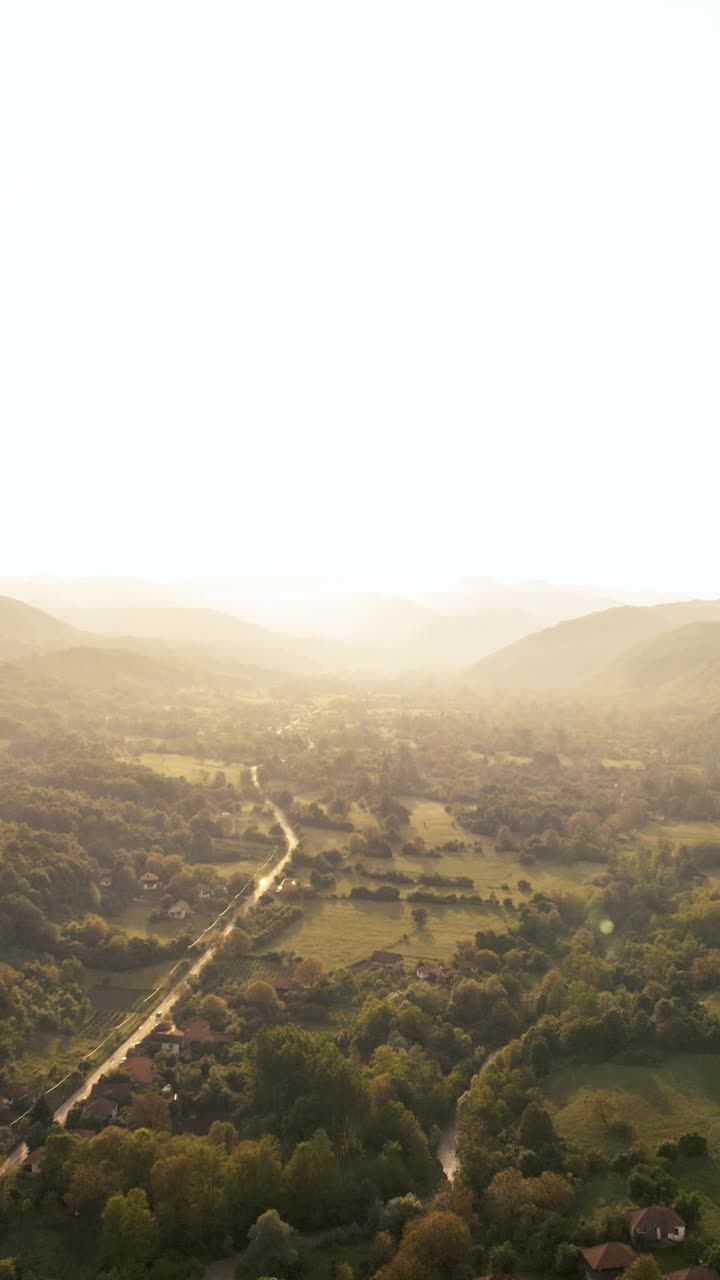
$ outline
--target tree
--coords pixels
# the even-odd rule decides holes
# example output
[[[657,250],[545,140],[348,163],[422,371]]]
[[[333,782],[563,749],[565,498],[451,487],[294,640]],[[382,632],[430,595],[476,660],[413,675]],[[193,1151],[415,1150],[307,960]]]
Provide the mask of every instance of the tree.
[[[239,1135],[234,1125],[228,1121],[216,1120],[211,1124],[208,1136],[209,1145],[222,1147],[228,1154],[235,1149],[239,1141]]]
[[[325,969],[321,960],[317,957],[309,956],[299,962],[294,971],[294,979],[303,986],[313,988],[325,974]]]
[[[380,1270],[377,1280],[450,1280],[456,1270],[469,1264],[472,1253],[472,1240],[469,1228],[465,1221],[451,1212],[431,1211],[407,1224],[398,1252],[393,1260]]]
[[[216,1030],[221,1029],[225,1022],[228,1010],[227,1002],[222,998],[214,994],[208,994],[203,999],[201,1005],[201,1013],[210,1023],[211,1027]]]
[[[222,959],[228,961],[232,961],[248,954],[251,949],[252,945],[251,939],[246,931],[236,925],[224,941],[220,954]]]
[[[663,1274],[655,1258],[650,1255],[646,1254],[640,1256],[623,1272],[623,1280],[663,1280]]]
[[[557,1247],[555,1252],[553,1264],[553,1270],[560,1275],[571,1275],[576,1273],[578,1265],[578,1252],[577,1248],[574,1244],[567,1242],[561,1242]]]
[[[277,1009],[279,1001],[274,988],[269,982],[259,979],[246,985],[242,993],[242,997],[245,1002],[256,1007],[266,1015]]]
[[[101,1218],[100,1254],[103,1262],[111,1263],[118,1267],[121,1276],[131,1276],[139,1264],[146,1264],[154,1257],[158,1246],[158,1234],[157,1225],[149,1208],[145,1190],[135,1187],[125,1195],[118,1193],[111,1196],[106,1205]]]
[[[515,1250],[508,1240],[491,1248],[488,1255],[488,1265],[491,1275],[510,1274],[515,1270],[516,1262]]]
[[[96,1215],[100,1213],[105,1203],[113,1193],[119,1191],[122,1183],[122,1174],[120,1170],[110,1168],[105,1160],[95,1164],[80,1164],[74,1170],[69,1187],[65,1195],[65,1201],[71,1212],[78,1214]]]
[[[597,1090],[586,1100],[593,1119],[608,1128],[617,1115],[617,1110],[615,1100],[611,1094],[602,1090]]]
[[[424,906],[412,908],[411,915],[418,929],[420,930],[424,928],[428,919],[428,911]]]
[[[128,1124],[131,1129],[147,1128],[156,1132],[166,1132],[171,1130],[171,1115],[169,1102],[153,1091],[135,1096],[128,1117]]]
[[[521,1144],[525,1147],[536,1150],[546,1144],[557,1142],[557,1135],[549,1113],[536,1102],[531,1102],[525,1109],[521,1118],[518,1133]]]
[[[691,1131],[681,1135],[678,1141],[678,1149],[681,1155],[691,1157],[703,1157],[707,1156],[708,1149],[707,1138],[703,1135],[695,1131]]]
[[[238,1268],[238,1277],[259,1277],[276,1272],[281,1275],[295,1268],[300,1254],[294,1243],[296,1233],[294,1228],[282,1219],[275,1209],[270,1209],[260,1215],[248,1232],[249,1245]]]
[[[302,1230],[317,1230],[326,1226],[333,1220],[338,1191],[341,1186],[339,1163],[331,1142],[324,1130],[318,1130],[309,1141],[298,1143],[284,1173],[287,1205],[291,1216]]]

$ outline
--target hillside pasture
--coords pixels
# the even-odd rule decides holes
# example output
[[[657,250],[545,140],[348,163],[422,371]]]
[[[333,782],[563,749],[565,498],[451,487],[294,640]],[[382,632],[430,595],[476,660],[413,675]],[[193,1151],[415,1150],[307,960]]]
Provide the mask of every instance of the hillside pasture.
[[[575,1064],[556,1071],[543,1083],[543,1092],[557,1130],[561,1135],[586,1147],[594,1147],[611,1156],[635,1142],[647,1147],[651,1154],[664,1139],[676,1139],[685,1132],[696,1130],[707,1136],[711,1155],[706,1159],[677,1159],[669,1168],[683,1189],[698,1191],[703,1198],[704,1223],[717,1234],[720,1228],[720,1054],[676,1054],[657,1066],[631,1065],[616,1061],[593,1064]],[[592,1113],[592,1098],[598,1092],[607,1093],[615,1100],[618,1115],[631,1121],[635,1135],[633,1139],[618,1137]],[[624,1200],[626,1180],[608,1175],[612,1184],[602,1191],[611,1200]]]

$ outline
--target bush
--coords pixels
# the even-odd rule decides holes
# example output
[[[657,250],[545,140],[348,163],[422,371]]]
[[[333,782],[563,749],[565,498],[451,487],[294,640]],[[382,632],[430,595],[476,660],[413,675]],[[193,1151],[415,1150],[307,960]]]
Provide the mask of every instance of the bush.
[[[678,1150],[681,1155],[691,1157],[702,1157],[707,1156],[708,1150],[707,1138],[696,1131],[691,1131],[682,1135],[678,1141]]]
[[[678,1154],[678,1144],[672,1140],[668,1139],[660,1143],[656,1149],[656,1153],[659,1158],[672,1161],[676,1159]]]
[[[557,1246],[554,1257],[553,1264],[553,1269],[557,1274],[564,1275],[573,1274],[576,1272],[578,1264],[578,1250],[574,1244],[567,1242],[562,1242]]]

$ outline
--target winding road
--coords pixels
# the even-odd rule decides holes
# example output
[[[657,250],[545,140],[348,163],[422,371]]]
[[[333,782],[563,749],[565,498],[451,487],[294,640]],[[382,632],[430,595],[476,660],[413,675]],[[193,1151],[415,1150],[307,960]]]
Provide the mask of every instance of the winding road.
[[[449,1182],[453,1182],[459,1168],[457,1129],[457,1111],[464,1095],[461,1095],[456,1108],[456,1118],[449,1123],[442,1132],[436,1153],[438,1159]],[[488,1068],[504,1050],[507,1046],[503,1045],[490,1052],[474,1076],[473,1080],[484,1073]]]
[[[179,998],[189,980],[199,975],[215,954],[222,942],[233,930],[237,903],[247,889],[247,885],[191,944],[196,945],[228,916],[227,922],[189,969],[181,974],[177,981],[151,1008],[142,1023],[89,1074],[80,1085],[56,1110],[53,1117],[55,1122],[65,1124],[69,1113],[74,1106],[88,1097],[95,1084],[107,1073],[118,1068],[131,1048],[149,1034],[159,1021],[167,1017]],[[298,844],[298,839],[282,810],[268,801],[283,832],[286,847],[284,853],[277,860],[275,851],[255,871],[260,874],[253,892],[242,902],[240,909],[244,915],[266,890],[272,879],[283,868]],[[21,1142],[7,1157],[0,1167],[0,1175],[23,1164],[28,1154],[27,1144]],[[252,775],[255,786],[261,792],[256,766],[252,766]],[[150,1002],[158,992],[152,992],[146,999]],[[65,1077],[52,1088],[56,1089],[69,1077]],[[180,966],[179,961],[168,977]]]

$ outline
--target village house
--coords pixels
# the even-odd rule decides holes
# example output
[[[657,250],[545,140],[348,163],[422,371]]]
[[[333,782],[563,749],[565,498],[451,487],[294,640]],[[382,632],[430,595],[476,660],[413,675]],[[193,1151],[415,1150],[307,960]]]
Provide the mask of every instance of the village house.
[[[29,1153],[22,1166],[24,1171],[34,1176],[40,1173],[43,1159],[45,1154],[46,1148],[42,1146]]]
[[[105,1123],[108,1123],[116,1118],[119,1110],[118,1103],[112,1099],[101,1097],[96,1097],[88,1102],[83,1111],[83,1117],[86,1119],[93,1119],[100,1120]]]
[[[686,1223],[674,1209],[666,1206],[652,1206],[633,1212],[630,1216],[630,1232],[633,1243],[644,1245],[673,1245],[685,1241]]]
[[[129,1105],[132,1100],[132,1085],[124,1081],[115,1081],[101,1080],[94,1085],[90,1094],[90,1101],[100,1096],[114,1101],[121,1105]]]
[[[151,872],[145,872],[138,878],[138,883],[143,891],[156,891],[162,888],[162,884],[158,876]]]
[[[154,1063],[152,1058],[139,1052],[129,1054],[122,1064],[122,1070],[127,1073],[134,1085],[145,1086],[151,1086],[154,1075]]]
[[[112,871],[108,868],[102,868],[99,873],[99,883],[102,888],[107,888],[112,886]]]
[[[170,1048],[175,1054],[179,1054],[181,1046],[184,1042],[184,1037],[182,1033],[166,1023],[160,1024],[146,1036],[142,1043],[144,1047],[155,1045]]]
[[[183,1047],[188,1047],[194,1044],[200,1044],[206,1042],[229,1043],[233,1040],[229,1034],[212,1030],[208,1020],[199,1016],[194,1016],[187,1019],[184,1026],[180,1028],[183,1038]]]
[[[374,951],[370,959],[373,965],[388,969],[393,969],[402,968],[404,961],[401,954],[381,949]]]
[[[297,994],[301,994],[304,990],[303,986],[292,978],[281,976],[272,981],[272,985],[277,995],[282,998]]]
[[[621,1273],[636,1260],[636,1255],[633,1249],[621,1242],[608,1242],[592,1247],[580,1249],[581,1265],[585,1280],[617,1280]]]
[[[178,900],[168,909],[168,916],[173,919],[178,920],[183,920],[187,918],[191,915],[191,908],[188,902],[184,900]]]
[[[213,887],[206,883],[200,883],[196,885],[196,889],[198,896],[201,900],[209,900],[213,895]]]
[[[433,982],[436,981],[445,972],[441,965],[423,961],[417,966],[416,975],[420,980]]]

